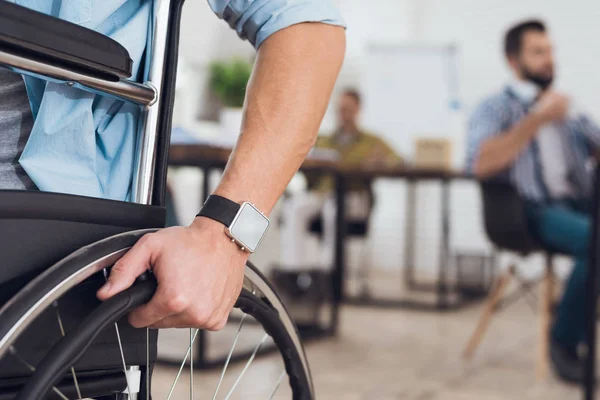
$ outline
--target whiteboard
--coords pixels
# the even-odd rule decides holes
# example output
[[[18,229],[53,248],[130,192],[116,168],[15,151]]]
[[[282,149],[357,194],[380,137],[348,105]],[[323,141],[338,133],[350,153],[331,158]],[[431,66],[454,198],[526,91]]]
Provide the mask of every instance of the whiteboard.
[[[362,88],[364,99],[364,106],[362,118],[362,124],[370,130],[381,136],[398,151],[409,159],[413,156],[414,142],[417,137],[451,137],[460,141],[461,129],[457,127],[457,114],[460,107],[458,99],[457,48],[451,45],[420,45],[416,44],[384,45],[368,45],[363,66]]]

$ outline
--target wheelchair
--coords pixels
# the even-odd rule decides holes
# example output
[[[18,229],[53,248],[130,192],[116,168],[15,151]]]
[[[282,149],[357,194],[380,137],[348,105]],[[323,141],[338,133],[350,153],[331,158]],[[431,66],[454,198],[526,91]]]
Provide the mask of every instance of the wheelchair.
[[[102,285],[115,262],[145,234],[164,227],[166,214],[164,206],[167,166],[183,0],[154,0],[152,43],[146,49],[147,83],[131,81],[131,61],[125,48],[109,38],[77,25],[47,16],[9,2],[0,1],[0,65],[16,72],[42,78],[140,105],[143,120],[138,138],[133,203],[62,194],[28,191],[0,191],[0,336],[0,400],[81,399],[152,399],[152,377],[160,344],[157,330],[132,328],[126,318],[128,312],[149,300],[156,289],[156,282],[150,272],[140,277],[130,289],[101,304],[94,293]],[[270,398],[281,398],[282,387],[294,399],[314,399],[314,391],[307,359],[298,333],[284,306],[270,285],[255,267],[247,264],[243,290],[233,310],[242,316],[234,321],[238,329],[219,381],[210,398],[225,394],[223,380],[244,321],[260,327],[265,333],[224,399],[255,398],[235,391],[260,348],[268,340],[274,343],[282,367],[266,385]],[[188,359],[198,330],[190,330],[190,341],[167,399],[172,398],[174,388]],[[191,378],[189,398],[195,398],[193,380]],[[286,376],[290,386],[281,385]],[[251,384],[255,387],[262,383],[255,380]]]

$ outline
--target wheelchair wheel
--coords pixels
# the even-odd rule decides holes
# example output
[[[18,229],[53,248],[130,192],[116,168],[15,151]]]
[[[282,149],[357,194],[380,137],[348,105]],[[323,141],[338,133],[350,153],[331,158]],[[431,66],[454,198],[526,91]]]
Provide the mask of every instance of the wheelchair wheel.
[[[313,399],[314,395],[309,367],[298,333],[279,298],[258,270],[248,263],[243,288],[230,322],[235,328],[228,355],[222,364],[220,377],[212,386],[194,385],[192,361],[194,343],[201,333],[197,330],[185,330],[186,344],[178,367],[172,370],[174,376],[167,392],[156,393],[151,380],[157,354],[157,330],[135,329],[126,322],[128,312],[151,299],[157,284],[150,274],[143,276],[128,290],[103,303],[95,301],[95,292],[103,283],[110,268],[137,240],[150,231],[138,231],[115,236],[83,248],[56,264],[20,289],[0,310],[0,399],[38,400],[43,399],[177,399],[182,398],[179,382],[186,369],[190,368],[189,391],[184,387],[186,399],[226,399],[271,398]],[[245,363],[232,367],[232,355],[247,325],[263,330]],[[277,353],[274,368],[260,375],[261,382],[249,375],[258,353],[270,342]],[[250,386],[244,390],[244,377]],[[284,384],[286,376],[289,385]]]

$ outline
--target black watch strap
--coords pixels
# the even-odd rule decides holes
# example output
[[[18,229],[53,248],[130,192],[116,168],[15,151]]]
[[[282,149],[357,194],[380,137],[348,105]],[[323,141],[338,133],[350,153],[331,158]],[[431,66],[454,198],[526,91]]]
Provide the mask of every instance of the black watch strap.
[[[240,208],[239,204],[222,196],[214,195],[210,195],[197,215],[198,216],[206,217],[212,219],[221,223],[227,227],[230,227]]]

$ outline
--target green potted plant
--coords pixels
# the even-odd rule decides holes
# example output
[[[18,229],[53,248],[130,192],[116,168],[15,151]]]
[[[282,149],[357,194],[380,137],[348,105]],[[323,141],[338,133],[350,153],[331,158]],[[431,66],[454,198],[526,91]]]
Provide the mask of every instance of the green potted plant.
[[[242,120],[242,109],[246,91],[246,87],[252,71],[252,63],[238,58],[225,61],[216,61],[210,64],[210,88],[220,101],[223,107],[220,116],[222,134],[224,137],[237,138],[240,132]]]

